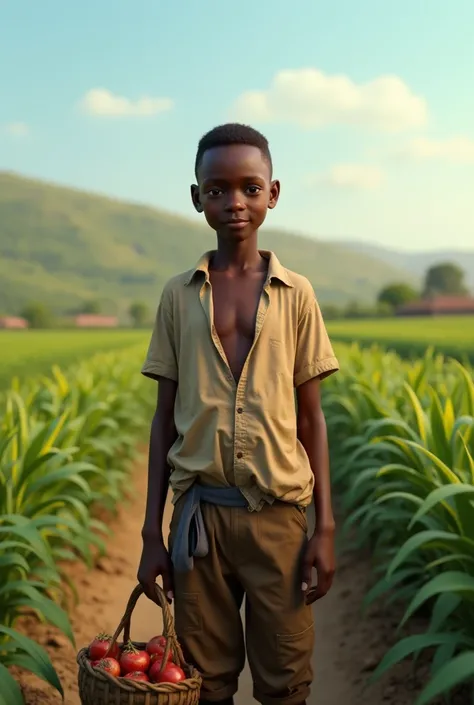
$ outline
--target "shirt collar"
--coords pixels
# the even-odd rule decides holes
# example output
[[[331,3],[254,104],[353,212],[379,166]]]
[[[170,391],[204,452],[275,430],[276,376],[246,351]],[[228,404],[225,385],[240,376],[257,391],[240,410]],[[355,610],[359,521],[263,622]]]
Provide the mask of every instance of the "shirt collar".
[[[271,283],[272,279],[277,279],[290,288],[294,287],[288,272],[283,266],[273,252],[264,250],[259,250],[260,254],[265,258],[269,260],[268,274],[267,283]],[[216,250],[212,250],[205,253],[199,260],[195,266],[191,271],[185,282],[186,286],[190,284],[198,272],[203,272],[207,282],[209,279],[209,263],[212,256]]]

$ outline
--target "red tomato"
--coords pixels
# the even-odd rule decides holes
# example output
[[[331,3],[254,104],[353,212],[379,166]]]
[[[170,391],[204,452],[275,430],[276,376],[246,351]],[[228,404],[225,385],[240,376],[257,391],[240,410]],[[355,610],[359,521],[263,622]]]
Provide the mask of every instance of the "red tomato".
[[[147,674],[143,672],[139,671],[133,671],[135,672],[128,673],[124,676],[123,677],[123,678],[130,679],[136,681],[149,682],[149,678]]]
[[[158,653],[156,653],[151,656],[150,661],[150,667],[156,663],[162,664],[164,654]],[[170,655],[168,659],[167,663],[175,665],[174,664],[172,660],[172,656]]]
[[[120,665],[123,675],[132,672],[140,671],[143,672],[147,671],[150,665],[150,655],[145,651],[136,649],[131,642],[129,642],[124,648],[120,658]]]
[[[157,659],[153,657],[160,657],[160,661],[164,656],[165,651],[166,647],[156,643],[147,645],[147,651],[151,657],[151,661],[155,660]],[[171,649],[170,649],[167,660],[172,662],[173,655]]]
[[[164,651],[166,646],[166,636],[154,636],[148,643],[146,646],[146,649],[150,655],[159,653]]]
[[[118,661],[110,657],[106,657],[108,658],[100,660],[98,664],[97,663],[97,668],[105,671],[116,677],[120,677],[121,669]]]
[[[160,635],[154,637],[150,639],[147,645],[147,651],[148,649],[148,645],[152,644],[153,643],[157,643],[162,646],[166,646],[167,640],[167,639],[164,635]]]
[[[99,660],[103,658],[107,652],[112,638],[111,636],[103,633],[101,633],[93,640],[89,646],[88,651],[89,658],[92,660]],[[119,655],[119,648],[118,644],[115,644],[110,651],[110,657],[117,659]]]
[[[161,663],[157,661],[150,667],[149,676],[151,681],[157,683],[162,683],[166,682],[171,683],[176,683],[186,679],[186,676],[183,670],[178,666],[171,663],[167,663],[163,671],[160,674]]]

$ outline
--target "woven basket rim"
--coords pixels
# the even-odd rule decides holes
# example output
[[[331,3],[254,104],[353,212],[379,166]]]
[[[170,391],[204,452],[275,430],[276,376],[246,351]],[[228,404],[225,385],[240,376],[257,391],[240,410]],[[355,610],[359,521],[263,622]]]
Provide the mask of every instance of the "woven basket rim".
[[[121,677],[117,678],[105,671],[93,668],[88,657],[88,649],[85,647],[78,652],[76,660],[80,670],[86,672],[88,678],[96,679],[102,682],[108,682],[111,686],[130,693],[144,693],[161,694],[182,693],[195,691],[201,688],[202,678],[200,674],[194,666],[184,663],[184,670],[186,675],[190,674],[186,679],[177,683],[164,682],[162,683],[154,683],[143,681],[134,681]],[[132,642],[135,647],[142,648],[147,644],[143,642]]]

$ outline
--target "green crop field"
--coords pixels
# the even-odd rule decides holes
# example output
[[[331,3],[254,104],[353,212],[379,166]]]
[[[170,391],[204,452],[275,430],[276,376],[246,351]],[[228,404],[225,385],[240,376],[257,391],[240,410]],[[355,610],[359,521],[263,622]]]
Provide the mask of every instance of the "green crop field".
[[[473,528],[474,464],[474,388],[472,368],[428,353],[407,365],[397,354],[339,345],[341,371],[329,380],[324,391],[324,402],[330,443],[333,487],[345,514],[344,532],[350,529],[355,533],[358,545],[370,549],[377,580],[365,598],[365,608],[383,596],[406,607],[399,630],[422,608],[431,614],[428,631],[404,637],[385,655],[372,677],[376,678],[406,656],[417,657],[422,650],[431,650],[431,680],[414,705],[427,705],[437,696],[464,681],[470,681],[472,703],[474,675],[474,613],[472,609],[474,594]]]
[[[324,385],[324,404],[330,443],[333,487],[346,516],[343,532],[350,528],[359,545],[371,550],[374,570],[373,586],[364,599],[366,608],[383,596],[405,607],[400,629],[423,608],[431,618],[424,631],[404,636],[386,653],[373,675],[375,679],[400,660],[423,652],[431,661],[429,682],[414,705],[426,705],[458,684],[474,680],[474,562],[471,554],[474,543],[473,503],[474,491],[474,386],[471,367],[428,354],[408,364],[396,354],[337,344],[342,370]],[[8,668],[17,665],[35,672],[62,693],[61,682],[45,649],[15,628],[27,606],[74,641],[71,624],[63,607],[67,561],[93,562],[91,545],[104,550],[107,527],[95,517],[95,501],[112,510],[123,497],[132,472],[136,445],[147,429],[154,402],[154,390],[139,373],[147,334],[118,331],[105,333],[41,333],[5,335],[23,358],[33,360],[41,340],[44,359],[57,362],[51,352],[54,340],[59,354],[79,354],[80,343],[85,360],[42,380],[26,379],[21,391],[7,390],[0,414],[0,583],[8,587],[7,598],[0,601],[0,691],[12,705],[25,705],[21,691]],[[136,345],[88,358],[93,347],[130,344],[133,340]],[[26,355],[26,341],[31,340],[30,358]]]
[[[14,376],[28,378],[48,372],[53,364],[63,367],[100,352],[120,349],[136,344],[143,344],[144,353],[149,337],[149,330],[121,330],[96,330],[16,331],[0,331],[0,389],[4,389]],[[383,347],[395,349],[400,355],[423,354],[426,348],[431,345],[445,353],[461,359],[465,357],[474,361],[474,316],[396,319],[346,320],[328,322],[328,330],[335,343],[344,342],[377,343]]]
[[[403,356],[423,354],[427,347],[432,346],[436,349],[448,355],[460,359],[467,358],[474,362],[474,316],[391,318],[364,320],[341,320],[328,322],[328,331],[333,341],[369,343],[377,343],[383,347],[393,349]]]
[[[61,366],[68,366],[73,363],[101,352],[125,348],[133,345],[143,343],[143,349],[145,353],[149,335],[148,331],[124,330],[85,330],[35,331],[31,330],[23,331],[0,331],[0,389],[7,387],[14,376],[29,378],[48,372],[54,364]]]

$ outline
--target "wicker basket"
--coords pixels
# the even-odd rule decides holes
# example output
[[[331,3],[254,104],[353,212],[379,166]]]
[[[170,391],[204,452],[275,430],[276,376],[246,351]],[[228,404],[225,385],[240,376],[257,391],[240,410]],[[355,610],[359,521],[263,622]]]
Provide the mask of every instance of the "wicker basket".
[[[102,670],[92,667],[88,658],[88,648],[81,649],[77,657],[79,668],[78,680],[80,697],[82,705],[198,705],[202,678],[195,668],[185,663],[182,651],[176,636],[173,617],[168,603],[162,589],[156,584],[156,593],[157,601],[163,612],[164,635],[167,639],[165,656],[163,660],[164,665],[171,650],[174,662],[182,668],[187,676],[186,680],[176,683],[160,683],[156,684],[117,678]],[[125,613],[112,639],[111,648],[123,631],[125,644],[129,641],[131,616],[138,600],[144,591],[139,584],[131,594]],[[146,644],[133,641],[134,646],[139,649],[144,649]]]

